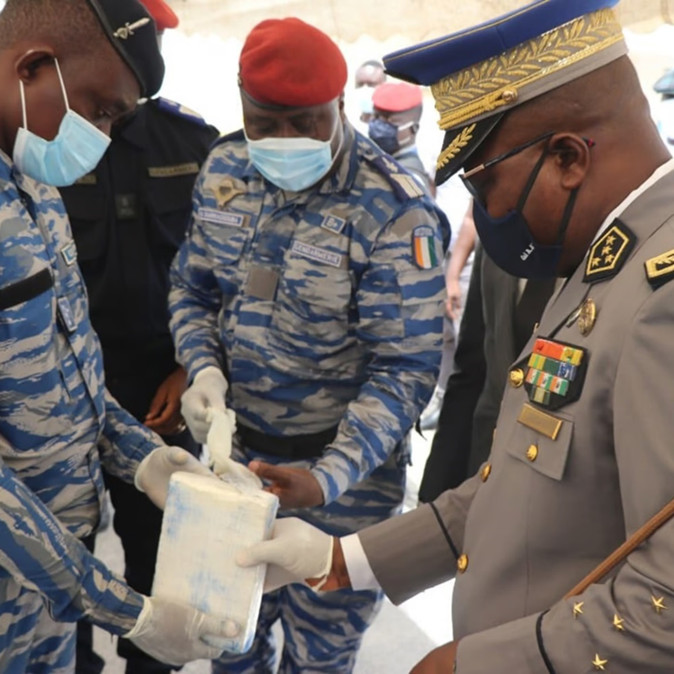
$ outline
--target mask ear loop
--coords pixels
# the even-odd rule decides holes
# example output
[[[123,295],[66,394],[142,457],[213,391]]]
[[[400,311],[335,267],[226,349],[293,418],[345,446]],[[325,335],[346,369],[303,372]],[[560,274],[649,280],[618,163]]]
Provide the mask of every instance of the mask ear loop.
[[[20,94],[22,110],[23,124],[23,128],[27,129],[27,117],[25,96],[24,85],[22,80],[20,78],[19,82],[20,86]]]
[[[563,242],[569,224],[572,211],[575,203],[579,188],[575,187],[572,191],[566,204],[561,223],[556,245],[561,245]]]
[[[60,84],[66,107],[66,111],[70,110],[69,102],[62,75],[58,61],[58,60],[55,56],[54,60]]]
[[[543,163],[549,152],[547,143],[540,157],[536,163],[526,183],[517,205],[517,210],[521,212],[527,200],[534,183],[537,178],[543,164]]]

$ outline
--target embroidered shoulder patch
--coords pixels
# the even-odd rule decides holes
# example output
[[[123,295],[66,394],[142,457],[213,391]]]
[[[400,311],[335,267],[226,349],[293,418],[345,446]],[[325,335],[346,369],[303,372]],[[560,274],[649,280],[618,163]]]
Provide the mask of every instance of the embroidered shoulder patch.
[[[433,228],[426,225],[415,227],[412,234],[412,240],[413,258],[416,265],[422,269],[430,269],[438,266],[441,258],[438,255],[435,237]]]
[[[674,278],[674,249],[648,260],[644,263],[648,281],[654,289],[659,287]]]
[[[618,273],[629,256],[636,242],[636,235],[623,223],[617,218],[591,248],[588,256],[585,273],[583,280],[586,284],[605,280],[612,277]]]

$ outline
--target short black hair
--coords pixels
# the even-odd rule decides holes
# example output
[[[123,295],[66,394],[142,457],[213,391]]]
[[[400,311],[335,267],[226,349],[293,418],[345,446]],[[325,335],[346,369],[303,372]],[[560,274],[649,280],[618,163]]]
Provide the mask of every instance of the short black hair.
[[[7,0],[4,8],[0,14],[0,47],[6,47],[26,38],[48,37],[50,42],[57,50],[73,54],[89,52],[93,49],[100,48],[101,40],[107,42],[103,29],[87,2],[83,0]]]

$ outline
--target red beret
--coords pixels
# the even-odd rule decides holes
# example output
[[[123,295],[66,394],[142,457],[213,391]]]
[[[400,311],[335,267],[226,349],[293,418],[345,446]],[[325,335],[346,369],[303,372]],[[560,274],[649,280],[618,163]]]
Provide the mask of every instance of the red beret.
[[[155,22],[157,32],[167,29],[175,28],[179,25],[179,20],[177,16],[165,0],[139,0],[143,4]]]
[[[347,81],[347,68],[345,60],[338,46],[323,32],[297,18],[265,20],[254,27],[246,39],[240,57],[239,84],[248,96],[259,104],[298,107],[319,105],[337,98],[343,91]]]
[[[422,92],[420,87],[415,85],[403,82],[395,83],[384,83],[375,88],[372,99],[374,107],[387,112],[401,112],[413,109],[422,104]]]

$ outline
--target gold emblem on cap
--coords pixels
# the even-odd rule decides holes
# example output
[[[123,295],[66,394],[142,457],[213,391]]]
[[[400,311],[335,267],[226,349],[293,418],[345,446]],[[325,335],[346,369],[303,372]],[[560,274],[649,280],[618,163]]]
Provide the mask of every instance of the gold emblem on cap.
[[[599,655],[595,653],[595,657],[592,663],[596,671],[605,671],[605,666],[609,661],[606,659],[601,659]]]
[[[133,23],[129,24],[128,22],[123,26],[119,28],[113,33],[113,37],[125,40],[134,35],[135,31],[140,28],[150,23],[151,20],[147,17],[145,17]]]
[[[583,610],[584,602],[576,602],[578,603],[574,603],[573,610],[573,616],[575,620],[578,616],[583,614]]]
[[[624,621],[625,620],[621,618],[616,614],[614,614],[613,621],[613,627],[618,631],[624,631],[625,629],[623,625]]]
[[[587,336],[593,328],[597,317],[597,310],[595,302],[592,299],[588,298],[581,305],[577,321],[580,332],[583,336]]]
[[[505,93],[518,89],[517,99],[523,99],[525,93],[534,91],[539,80],[549,78],[584,59],[591,57],[623,40],[621,27],[612,10],[605,8],[584,15],[497,55],[445,77],[431,87],[440,117],[439,128],[446,130],[486,117],[513,103]]]
[[[473,136],[476,125],[473,124],[463,129],[448,145],[441,153],[438,158],[436,166],[438,170],[442,169],[446,164],[459,154],[462,149],[467,146]]]
[[[526,458],[531,462],[536,461],[539,452],[538,448],[536,444],[531,444],[527,450],[526,454]]]
[[[518,100],[519,95],[516,89],[506,89],[501,93],[501,97],[505,104],[512,104]]]
[[[457,560],[457,568],[460,573],[464,573],[468,566],[469,560],[467,554],[462,554]]]

